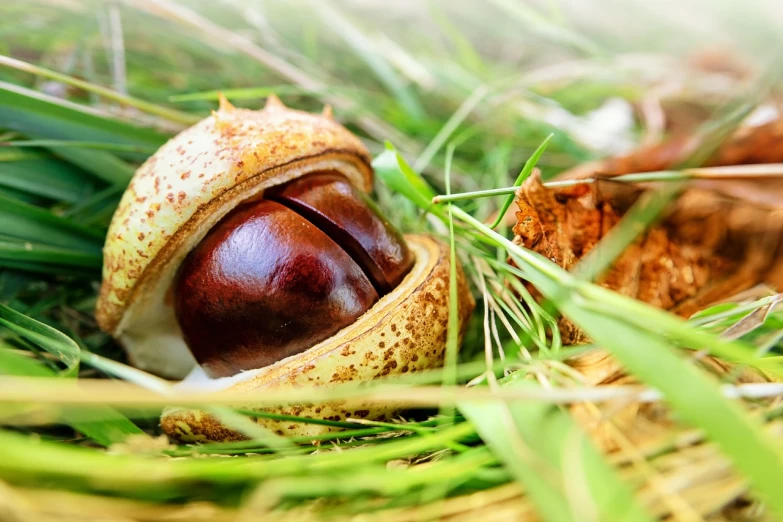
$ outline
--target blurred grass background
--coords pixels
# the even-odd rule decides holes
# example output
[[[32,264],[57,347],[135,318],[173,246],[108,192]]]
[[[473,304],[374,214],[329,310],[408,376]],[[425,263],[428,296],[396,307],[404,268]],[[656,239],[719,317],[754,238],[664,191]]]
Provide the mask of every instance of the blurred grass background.
[[[553,135],[538,163],[546,179],[591,159],[623,153],[679,132],[694,132],[704,121],[726,125],[726,110],[740,104],[775,106],[779,89],[783,12],[776,1],[455,1],[214,1],[4,1],[0,8],[0,373],[0,479],[0,511],[21,519],[210,519],[382,517],[386,520],[470,519],[637,520],[665,517],[680,520],[778,520],[783,514],[780,487],[783,469],[777,388],[743,402],[725,399],[718,384],[735,384],[741,371],[723,377],[680,350],[694,348],[779,375],[782,317],[773,313],[739,341],[723,341],[715,335],[772,302],[770,298],[711,310],[700,321],[687,323],[606,292],[509,243],[510,231],[502,226],[497,237],[484,228],[504,198],[468,199],[449,209],[457,220],[453,240],[480,301],[455,367],[401,385],[410,393],[429,393],[441,381],[446,390],[477,392],[456,400],[457,414],[431,407],[395,424],[338,424],[350,431],[311,440],[278,440],[245,425],[250,442],[187,447],[158,438],[159,404],[140,392],[132,405],[110,390],[90,404],[68,389],[75,377],[89,390],[95,377],[125,380],[148,389],[161,384],[124,365],[122,350],[97,328],[91,315],[99,282],[103,236],[117,202],[136,166],[175,132],[208,115],[222,90],[235,105],[257,108],[274,92],[290,106],[312,111],[332,103],[337,118],[361,136],[377,159],[377,197],[390,218],[406,231],[428,231],[449,239],[449,213],[440,206],[426,219],[412,189],[406,192],[400,162],[383,148],[388,141],[432,188],[418,196],[508,187],[543,140]],[[560,392],[584,393],[589,383],[561,362],[587,348],[560,347],[550,313],[530,301],[525,309],[508,289],[523,292],[521,274],[647,384],[661,391],[673,409],[648,437],[630,440],[611,408],[589,410],[593,423],[612,434],[611,453],[560,402]],[[381,384],[378,400],[393,398],[401,389]],[[661,125],[656,111],[666,112],[668,125]],[[509,254],[522,272],[504,263]]]

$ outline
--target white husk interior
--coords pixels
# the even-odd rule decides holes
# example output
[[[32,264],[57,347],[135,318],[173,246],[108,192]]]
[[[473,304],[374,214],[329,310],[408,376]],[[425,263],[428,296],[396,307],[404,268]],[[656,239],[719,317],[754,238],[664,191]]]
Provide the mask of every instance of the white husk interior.
[[[176,389],[188,391],[216,391],[226,389],[239,382],[245,381],[262,372],[264,368],[242,372],[233,376],[220,378],[212,378],[208,376],[200,366],[195,366],[185,378],[174,386]]]

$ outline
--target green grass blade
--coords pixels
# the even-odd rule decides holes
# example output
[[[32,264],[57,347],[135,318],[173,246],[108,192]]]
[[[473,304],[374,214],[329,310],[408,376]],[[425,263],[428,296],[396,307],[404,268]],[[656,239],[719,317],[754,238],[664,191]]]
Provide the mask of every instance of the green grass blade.
[[[445,221],[445,215],[443,210],[433,205],[432,200],[436,195],[434,191],[420,175],[415,171],[411,167],[392,145],[387,143],[386,150],[375,158],[372,164],[378,176],[390,189],[403,195],[424,211],[433,213]]]
[[[15,142],[5,141],[0,141],[0,162],[12,162],[25,160],[42,159],[47,157],[47,155],[39,151],[27,148],[15,146]]]
[[[449,238],[449,302],[447,332],[444,362],[444,371],[443,386],[452,386],[456,384],[459,344],[459,308],[457,274],[457,260],[453,219],[450,204],[448,208]],[[451,180],[450,180],[452,160],[455,150],[451,144],[447,151],[446,159],[445,184],[447,195],[451,190]],[[444,419],[453,420],[453,407],[441,408],[440,412]]]
[[[33,357],[25,356],[15,352],[10,345],[5,342],[0,340],[0,373],[7,375],[34,377],[53,377],[57,375],[39,360]]]
[[[320,0],[312,4],[320,15],[324,18],[325,26],[335,31],[338,36],[343,39],[376,76],[381,83],[388,89],[410,117],[417,121],[425,118],[425,111],[413,91],[407,87],[397,73],[380,53],[374,52],[375,46],[358,28],[341,13],[333,7],[325,0]]]
[[[520,173],[514,183],[514,187],[519,187],[530,175],[546,149],[555,134],[549,134],[545,139],[538,147],[531,156],[525,163]],[[500,209],[495,222],[489,227],[493,229],[497,227],[502,221],[508,209],[513,202],[515,196],[513,193],[508,195]]]
[[[97,274],[102,264],[102,256],[98,253],[93,253],[26,242],[17,243],[0,240],[0,260],[19,261],[30,261],[42,263],[47,263],[59,266],[65,266],[89,268],[95,269]]]
[[[106,143],[85,141],[46,139],[40,140],[16,140],[3,143],[3,145],[20,149],[25,148],[49,148],[53,149],[70,148],[78,148],[102,150],[124,153],[137,153],[145,156],[153,154],[157,149],[157,147],[134,145],[130,144]],[[2,154],[0,154],[0,161],[2,161]]]
[[[0,197],[4,197],[7,199],[18,201],[32,205],[44,205],[51,202],[46,198],[45,198],[12,188],[0,185]]]
[[[413,456],[423,452],[442,449],[443,443],[458,440],[473,433],[473,428],[468,422],[456,426],[443,428],[436,434],[426,437],[408,437],[389,441],[376,447],[370,446],[347,452],[330,452],[271,460],[257,458],[251,461],[240,459],[199,459],[159,460],[127,456],[108,455],[91,449],[42,441],[36,441],[24,436],[0,431],[0,477],[19,480],[20,474],[33,473],[57,482],[61,486],[85,482],[89,489],[101,491],[113,491],[133,496],[140,493],[161,492],[166,499],[173,495],[181,495],[195,484],[210,484],[214,487],[202,491],[218,499],[222,492],[218,485],[231,485],[235,487],[248,482],[255,482],[269,478],[320,473],[355,473],[357,467],[387,462],[392,459]]]
[[[468,402],[459,404],[459,409],[472,424],[497,457],[523,486],[545,520],[553,522],[579,521],[586,519],[598,520],[651,521],[652,517],[638,504],[630,488],[591,443],[584,432],[578,427],[568,413],[557,406],[540,402],[516,402],[512,404]],[[504,386],[535,387],[535,383],[513,379]]]
[[[74,277],[74,278],[94,280],[100,275],[99,271],[75,267],[70,267],[65,265],[41,263],[29,261],[20,261],[0,258],[0,267],[3,268],[31,274],[37,274],[53,276]]]
[[[665,337],[672,338],[668,325],[654,319],[665,313],[646,305],[586,282],[574,280],[574,276],[540,255],[527,251],[496,233],[459,209],[454,209],[455,214],[506,248],[514,260],[525,272],[536,287],[598,344],[612,352],[624,366],[646,383],[660,390],[667,400],[684,419],[703,429],[717,443],[738,469],[744,472],[776,513],[783,517],[783,497],[777,494],[778,484],[783,483],[783,449],[763,428],[760,422],[752,417],[736,402],[723,398],[716,381],[677,355]],[[701,337],[714,343],[704,343],[703,349],[719,342],[715,336],[705,334]],[[635,313],[640,316],[636,322],[630,323],[627,318]],[[678,324],[687,325],[684,321],[673,318]]]
[[[125,442],[129,436],[138,436],[147,437],[146,433],[121,413],[114,409],[107,407],[100,407],[90,412],[98,420],[86,420],[78,419],[79,409],[69,412],[66,407],[64,414],[65,419],[74,418],[68,422],[74,429],[99,444],[105,446]]]
[[[150,129],[135,126],[101,114],[87,108],[8,83],[0,82],[0,127],[20,132],[32,138],[89,141],[159,147],[167,140],[166,136]]]
[[[484,61],[471,42],[449,19],[448,15],[435,2],[428,2],[428,8],[433,20],[438,26],[441,31],[451,42],[457,52],[458,60],[464,68],[470,71],[480,77],[486,76],[488,71]]]
[[[0,324],[19,335],[27,339],[54,355],[64,364],[65,369],[60,373],[65,376],[74,376],[78,373],[81,348],[70,338],[53,328],[16,311],[0,303]]]
[[[246,99],[257,100],[266,98],[273,94],[280,96],[291,95],[322,94],[320,91],[311,90],[301,86],[284,84],[280,84],[266,87],[257,87],[216,90],[175,95],[168,97],[171,102],[182,102],[211,100],[218,101],[221,94],[232,101],[232,99],[241,100]]]
[[[143,431],[126,417],[116,410],[107,406],[103,406],[92,409],[87,416],[81,410],[70,408],[63,408],[62,415],[64,422],[98,444],[105,446],[123,442],[131,435],[144,435]],[[50,377],[54,375],[53,371],[34,359],[17,354],[0,346],[0,374]],[[93,420],[83,420],[88,416]]]
[[[281,497],[306,498],[336,496],[349,496],[361,494],[374,493],[389,496],[399,496],[411,490],[420,490],[424,487],[435,485],[446,485],[444,493],[456,487],[461,483],[470,480],[475,473],[479,472],[494,461],[494,457],[484,448],[476,448],[469,452],[444,461],[433,463],[415,473],[365,466],[356,470],[355,474],[338,476],[326,481],[323,476],[307,476],[277,479],[268,484],[269,489]]]
[[[87,252],[100,253],[103,242],[103,232],[79,225],[40,208],[14,200],[6,196],[0,195],[0,231],[9,236],[34,243],[39,243],[66,248],[83,250]]]
[[[0,162],[0,185],[53,200],[71,203],[75,203],[89,196],[95,189],[94,182],[78,170],[65,163],[49,158],[36,158],[16,161],[6,161]]]
[[[116,156],[106,151],[53,146],[49,148],[54,154],[94,175],[98,179],[102,180],[110,184],[125,187],[129,182],[133,175],[135,169],[125,162]]]
[[[420,172],[426,167],[441,148],[448,140],[460,125],[486,96],[490,90],[485,86],[480,86],[472,92],[446,122],[414,163],[413,170]]]
[[[604,53],[596,43],[582,35],[549,19],[541,14],[524,2],[517,2],[513,0],[490,0],[494,5],[524,25],[528,30],[540,34],[553,42],[577,49],[587,55],[597,56]]]
[[[87,364],[108,374],[138,385],[144,388],[160,393],[167,393],[170,389],[169,382],[138,369],[81,349],[75,341],[61,332],[47,325],[18,312],[7,306],[0,304],[0,323],[57,356],[66,365],[68,373],[72,373],[76,370],[80,359]]]
[[[56,330],[0,304],[0,324],[35,343],[56,356],[66,365],[66,369],[58,374],[64,377],[75,377],[78,370],[78,365],[80,348],[70,339]],[[126,417],[114,409],[107,406],[100,406],[91,410],[90,415],[94,420],[85,420],[79,409],[63,408],[62,416],[65,422],[97,443],[106,446],[123,441],[130,435],[144,435],[143,431]],[[54,371],[34,359],[25,357],[0,346],[0,373],[15,375],[50,377],[57,375]]]
[[[110,89],[57,72],[6,56],[0,55],[0,65],[31,73],[39,77],[46,78],[92,92],[106,98],[130,107],[134,107],[147,113],[161,117],[173,122],[191,125],[201,119],[196,116],[128,96]]]

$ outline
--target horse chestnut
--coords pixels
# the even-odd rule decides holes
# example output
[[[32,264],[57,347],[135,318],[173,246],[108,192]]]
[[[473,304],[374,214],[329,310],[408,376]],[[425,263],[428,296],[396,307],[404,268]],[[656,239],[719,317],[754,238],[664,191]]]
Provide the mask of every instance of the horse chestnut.
[[[241,371],[264,367],[309,348],[350,324],[399,283],[412,266],[413,258],[399,233],[339,173],[317,173],[296,180],[267,192],[263,198],[240,205],[216,225],[186,259],[181,268],[175,290],[175,312],[186,342],[198,362],[210,377],[231,376]]]
[[[320,115],[289,109],[272,95],[262,110],[236,109],[223,97],[218,110],[166,143],[137,170],[123,196],[109,227],[104,248],[103,277],[95,315],[99,326],[123,344],[130,362],[139,368],[178,381],[176,388],[226,390],[238,393],[309,386],[327,387],[425,371],[442,365],[450,319],[451,256],[447,244],[428,235],[399,235],[383,218],[366,195],[374,185],[371,157],[363,143],[335,120],[328,106]],[[286,416],[286,421],[263,415],[253,420],[274,432],[295,436],[316,435],[335,427],[295,420],[290,417],[383,419],[397,414],[400,405],[360,400],[348,404],[341,401],[270,405],[244,404],[248,408]],[[183,441],[236,440],[247,436],[207,412],[173,406],[163,411],[160,425],[167,434]],[[463,328],[475,304],[462,269],[456,264],[458,327]]]

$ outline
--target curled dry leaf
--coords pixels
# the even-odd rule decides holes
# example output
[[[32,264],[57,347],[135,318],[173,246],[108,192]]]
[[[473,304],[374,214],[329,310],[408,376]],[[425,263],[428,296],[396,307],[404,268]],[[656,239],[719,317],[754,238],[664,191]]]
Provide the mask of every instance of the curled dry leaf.
[[[741,128],[715,151],[704,168],[689,170],[692,178],[667,209],[661,220],[627,248],[599,278],[598,282],[606,287],[685,317],[707,306],[758,284],[765,284],[780,291],[783,287],[783,161],[783,119],[755,127]],[[515,242],[542,254],[570,271],[607,235],[637,200],[654,196],[661,187],[659,183],[631,184],[611,180],[615,176],[631,173],[667,170],[681,163],[699,144],[693,140],[679,140],[636,151],[630,155],[583,165],[562,175],[561,179],[594,178],[595,183],[548,189],[536,172],[517,191],[517,222],[514,228]],[[564,342],[576,343],[588,341],[580,330],[564,318],[560,325]]]

